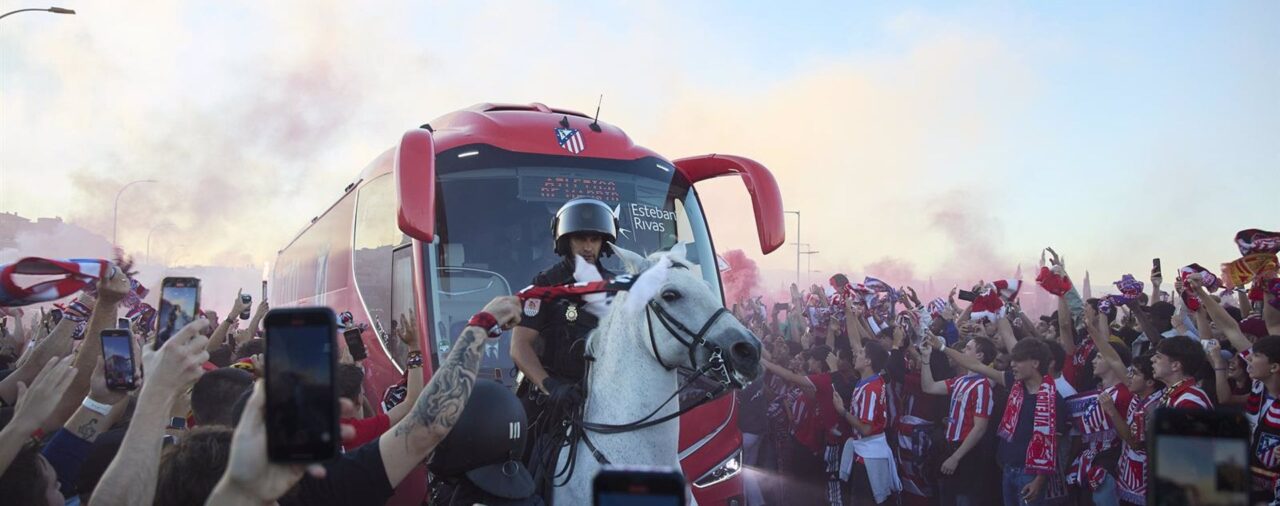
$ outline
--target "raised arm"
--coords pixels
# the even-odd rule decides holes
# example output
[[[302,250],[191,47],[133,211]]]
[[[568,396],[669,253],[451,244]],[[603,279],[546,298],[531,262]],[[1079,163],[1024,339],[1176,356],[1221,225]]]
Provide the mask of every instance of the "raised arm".
[[[846,331],[850,338],[850,344],[852,349],[856,351],[861,349],[863,340],[867,338],[863,333],[863,328],[865,325],[861,308],[854,307],[852,301],[847,301],[843,309],[845,316]]]
[[[996,318],[996,322],[997,336],[1009,352],[1011,353],[1017,343],[1017,339],[1007,318]]]
[[[1153,348],[1163,337],[1151,321],[1150,316],[1145,309],[1135,300],[1127,304],[1131,313],[1137,321],[1141,330],[1148,340]]]
[[[1088,336],[1092,340],[1099,355],[1103,357],[1114,370],[1121,371],[1125,369],[1122,359],[1109,342],[1109,328],[1106,315],[1099,312],[1090,307],[1085,307],[1084,319]]]
[[[801,388],[807,395],[812,395],[816,392],[816,388],[813,384],[807,377],[794,373],[788,369],[772,362],[766,358],[762,358],[760,362],[767,370],[781,378],[785,381]]]
[[[1066,295],[1058,297],[1058,339],[1065,351],[1067,356],[1072,356],[1076,351],[1076,347],[1074,335],[1074,327]],[[1088,309],[1084,313],[1088,315]]]
[[[951,358],[955,363],[973,372],[981,374],[988,377],[997,384],[1005,386],[1004,373],[989,366],[954,349],[944,347],[943,350],[947,357]]]
[[[76,324],[68,319],[64,318],[45,336],[30,345],[18,362],[16,370],[0,381],[0,397],[6,404],[13,405],[19,397],[18,383],[30,384],[48,362],[52,359],[69,355],[72,349],[72,335]],[[38,336],[43,333],[38,323],[32,332]]]
[[[421,349],[421,342],[417,334],[416,322],[401,313],[400,318],[400,324],[397,330],[398,337],[406,344],[409,350],[408,354],[412,362],[415,355],[417,359],[416,364],[411,364],[406,368],[407,374],[407,391],[405,399],[418,399],[424,387],[424,380],[421,365],[422,354]],[[411,404],[407,402],[401,402],[387,412],[390,425],[397,424],[410,410]]]
[[[455,341],[447,358],[445,358],[413,405],[409,414],[380,437],[378,443],[389,483],[395,486],[415,467],[421,463],[448,434],[457,422],[474,387],[485,344],[489,338],[486,329],[467,325]],[[512,329],[520,320],[520,304],[514,295],[494,298],[481,310],[493,315],[503,329]]]
[[[926,393],[937,395],[947,395],[948,391],[946,383],[942,381],[936,381],[933,377],[930,357],[933,355],[932,350],[937,346],[943,345],[937,336],[931,336],[926,338],[926,343],[930,346],[928,347],[929,353],[921,353],[921,384],[922,390]]]
[[[1218,301],[1212,298],[1205,289],[1198,276],[1192,276],[1187,279],[1201,301],[1202,311],[1198,311],[1196,315],[1198,330],[1202,339],[1212,336],[1209,326],[1210,320],[1221,330],[1237,351],[1243,351],[1248,349],[1253,345],[1240,329],[1239,325]]]
[[[1142,448],[1143,444],[1139,440],[1136,434],[1131,431],[1127,421],[1119,412],[1114,404],[1114,400],[1110,396],[1104,395],[1099,395],[1098,400],[1099,406],[1112,423],[1121,439],[1132,448]]]
[[[96,488],[92,504],[99,506],[148,504],[153,501],[157,482],[164,430],[176,399],[203,373],[202,365],[209,358],[205,348],[207,340],[201,333],[208,325],[207,320],[198,319],[183,328],[156,352],[147,347],[143,351],[144,370],[147,374],[138,397],[136,409],[118,452],[102,476],[100,482],[112,486]]]
[[[211,352],[224,345],[231,326],[238,317],[248,306],[241,300],[242,290],[239,290],[233,303],[232,309],[222,321],[218,323],[218,326],[212,334],[206,346],[206,351]]]

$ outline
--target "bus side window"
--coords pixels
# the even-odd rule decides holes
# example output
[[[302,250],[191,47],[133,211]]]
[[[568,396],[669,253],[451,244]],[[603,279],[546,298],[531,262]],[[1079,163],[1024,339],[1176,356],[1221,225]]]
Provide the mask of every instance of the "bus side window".
[[[395,249],[392,254],[391,315],[386,316],[393,322],[382,322],[385,328],[392,328],[399,325],[400,315],[405,315],[409,322],[416,322],[413,285],[414,278],[413,259],[413,250],[411,245],[404,245]],[[391,336],[386,344],[394,360],[403,368],[406,362],[407,354],[407,347],[398,339]]]
[[[393,175],[383,174],[364,184],[358,191],[358,201],[356,205],[352,261],[356,284],[358,291],[370,318],[369,323],[381,338],[390,356],[403,366],[404,351],[398,354],[392,352],[396,346],[403,347],[395,337],[394,327],[398,325],[398,309],[393,308],[393,248],[410,243],[408,239],[398,228],[396,215],[397,207]]]

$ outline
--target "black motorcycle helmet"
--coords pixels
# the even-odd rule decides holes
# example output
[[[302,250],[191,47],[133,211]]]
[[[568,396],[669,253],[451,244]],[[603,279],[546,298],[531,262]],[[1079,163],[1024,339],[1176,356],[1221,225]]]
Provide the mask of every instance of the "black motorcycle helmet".
[[[554,236],[555,252],[564,257],[572,253],[569,243],[569,235],[577,233],[596,233],[605,237],[605,243],[601,248],[601,255],[606,256],[613,255],[609,244],[616,242],[618,233],[618,223],[612,209],[605,203],[599,200],[590,198],[577,198],[568,201],[559,208],[552,220],[551,227]]]
[[[534,493],[533,478],[520,461],[526,444],[527,420],[523,407],[515,394],[496,381],[479,378],[463,411],[453,428],[446,437],[435,449],[428,463],[428,468],[432,474],[445,478],[454,478],[463,475],[482,490],[496,496],[511,499],[525,498]]]

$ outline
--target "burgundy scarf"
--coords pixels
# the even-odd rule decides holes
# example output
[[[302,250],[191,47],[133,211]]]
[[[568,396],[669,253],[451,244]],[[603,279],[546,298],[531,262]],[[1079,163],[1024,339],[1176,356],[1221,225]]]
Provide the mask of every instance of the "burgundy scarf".
[[[1057,442],[1055,426],[1056,416],[1056,388],[1053,378],[1044,375],[1035,398],[1032,438],[1027,450],[1024,471],[1031,474],[1052,474],[1057,472],[1056,447]],[[1006,408],[997,434],[1006,441],[1011,441],[1026,394],[1023,381],[1017,381],[1011,388]]]

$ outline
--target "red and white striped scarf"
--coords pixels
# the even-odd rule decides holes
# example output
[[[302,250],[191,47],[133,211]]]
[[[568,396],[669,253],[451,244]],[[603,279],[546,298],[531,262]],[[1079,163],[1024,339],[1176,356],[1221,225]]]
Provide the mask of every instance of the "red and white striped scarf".
[[[35,257],[27,257],[10,264],[0,266],[0,307],[21,306],[56,300],[75,294],[105,276],[110,262],[100,259],[80,259],[58,260]],[[16,276],[61,276],[57,279],[47,280],[25,287],[17,283]]]
[[[1057,472],[1057,432],[1055,427],[1056,417],[1056,387],[1053,379],[1046,374],[1042,379],[1035,398],[1032,437],[1026,452],[1024,472],[1032,474],[1052,474]],[[1026,394],[1023,381],[1017,381],[1010,389],[1010,394],[997,434],[1006,441],[1012,440]]]

